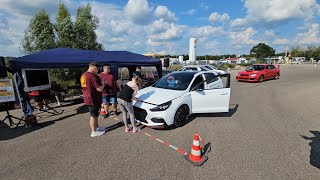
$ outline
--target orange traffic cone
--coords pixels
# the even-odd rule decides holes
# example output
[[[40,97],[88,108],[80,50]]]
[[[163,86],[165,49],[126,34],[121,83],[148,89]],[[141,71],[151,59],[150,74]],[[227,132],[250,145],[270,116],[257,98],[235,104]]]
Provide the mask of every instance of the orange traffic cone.
[[[106,115],[107,114],[104,109],[104,104],[101,104],[100,116],[101,115]]]
[[[207,156],[203,155],[203,154],[202,150],[200,146],[200,142],[199,137],[200,137],[197,132],[196,132],[194,136],[193,144],[191,150],[190,154],[185,155],[185,158],[192,163],[197,166],[201,166],[208,158]]]

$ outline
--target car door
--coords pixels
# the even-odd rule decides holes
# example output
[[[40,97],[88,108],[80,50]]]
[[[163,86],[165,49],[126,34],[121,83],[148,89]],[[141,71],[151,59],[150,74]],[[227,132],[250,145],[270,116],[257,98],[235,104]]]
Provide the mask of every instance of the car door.
[[[272,70],[270,69],[270,65],[267,65],[265,69],[265,79],[270,79],[270,78],[272,74]]]
[[[270,75],[270,79],[274,78],[276,73],[276,69],[274,65],[269,65]]]
[[[221,88],[215,89],[217,88],[209,89],[210,88],[204,86],[204,80],[203,75],[198,75],[200,76],[195,77],[193,82],[190,88],[190,93],[192,105],[192,113],[210,113],[227,112],[229,111],[230,89],[231,88]]]

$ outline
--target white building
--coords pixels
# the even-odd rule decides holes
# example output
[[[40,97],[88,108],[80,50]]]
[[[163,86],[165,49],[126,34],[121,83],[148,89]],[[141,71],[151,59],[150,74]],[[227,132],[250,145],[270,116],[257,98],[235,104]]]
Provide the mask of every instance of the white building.
[[[196,38],[190,38],[189,47],[189,61],[196,61]]]

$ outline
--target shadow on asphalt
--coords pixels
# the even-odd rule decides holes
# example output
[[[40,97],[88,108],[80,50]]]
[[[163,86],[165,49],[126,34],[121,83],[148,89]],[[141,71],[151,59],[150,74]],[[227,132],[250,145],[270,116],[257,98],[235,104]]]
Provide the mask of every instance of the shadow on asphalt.
[[[72,116],[76,115],[78,114],[69,114],[71,115],[64,116],[54,120],[50,121],[42,122],[32,127],[25,128],[24,125],[22,128],[21,126],[16,129],[17,128],[9,128],[9,127],[6,123],[2,123],[0,126],[1,131],[0,132],[0,141],[12,139],[18,137],[32,132],[40,129],[44,128],[53,124],[55,124],[55,122],[63,120]]]
[[[208,154],[211,150],[211,143],[209,142],[204,146],[203,151],[203,153],[204,155]]]
[[[197,117],[232,117],[233,115],[237,110],[239,106],[239,104],[236,104],[232,105],[232,103],[229,107],[229,112],[223,113],[206,113],[198,114],[194,114],[190,116],[189,121],[190,122],[196,118]]]
[[[209,113],[195,114],[191,114],[188,118],[187,122],[183,125],[185,125],[196,119],[198,117],[232,117],[233,115],[237,110],[239,106],[239,104],[230,104],[229,108],[229,112],[225,113]],[[172,125],[173,126],[170,126],[166,128],[155,128],[153,129],[162,130],[171,130],[176,129],[176,127]]]
[[[124,126],[124,123],[123,122],[119,122],[115,124],[108,127],[106,127],[106,132],[108,132],[114,130],[123,126]]]
[[[320,169],[320,132],[318,131],[309,131],[315,136],[313,137],[309,137],[301,135],[300,136],[306,140],[311,141],[309,144],[311,148],[310,153],[310,163],[311,165]]]

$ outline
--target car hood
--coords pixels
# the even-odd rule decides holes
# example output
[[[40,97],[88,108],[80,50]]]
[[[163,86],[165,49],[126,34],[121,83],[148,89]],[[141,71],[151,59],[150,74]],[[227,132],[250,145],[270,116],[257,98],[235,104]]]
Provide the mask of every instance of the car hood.
[[[136,96],[137,97],[141,100],[147,103],[153,104],[155,105],[159,105],[174,99],[179,97],[183,95],[185,91],[181,91],[175,90],[165,89],[152,87],[149,87],[139,90]]]
[[[239,74],[243,74],[247,75],[256,74],[260,73],[261,71],[247,70],[239,72]]]

